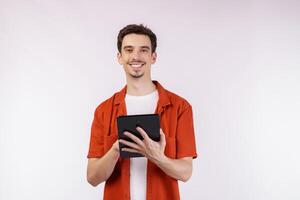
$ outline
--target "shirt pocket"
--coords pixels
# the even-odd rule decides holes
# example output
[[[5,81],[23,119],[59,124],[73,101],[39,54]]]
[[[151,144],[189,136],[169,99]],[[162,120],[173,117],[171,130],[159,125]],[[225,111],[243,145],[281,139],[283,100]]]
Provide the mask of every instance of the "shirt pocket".
[[[164,152],[167,157],[174,159],[176,158],[176,139],[172,137],[166,136],[166,145],[165,150]]]

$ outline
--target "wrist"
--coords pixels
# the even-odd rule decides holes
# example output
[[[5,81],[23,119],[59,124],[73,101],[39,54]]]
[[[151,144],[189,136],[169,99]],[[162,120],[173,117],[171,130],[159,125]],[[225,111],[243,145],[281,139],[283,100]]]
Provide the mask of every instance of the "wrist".
[[[163,154],[160,156],[159,157],[156,161],[156,164],[159,166],[163,165],[168,162],[168,157]]]

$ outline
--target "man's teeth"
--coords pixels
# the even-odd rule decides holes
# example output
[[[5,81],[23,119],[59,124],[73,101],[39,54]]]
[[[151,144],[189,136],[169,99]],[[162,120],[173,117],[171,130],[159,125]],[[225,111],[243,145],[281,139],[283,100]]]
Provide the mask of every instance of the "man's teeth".
[[[142,66],[144,64],[131,64],[131,66],[137,68]]]

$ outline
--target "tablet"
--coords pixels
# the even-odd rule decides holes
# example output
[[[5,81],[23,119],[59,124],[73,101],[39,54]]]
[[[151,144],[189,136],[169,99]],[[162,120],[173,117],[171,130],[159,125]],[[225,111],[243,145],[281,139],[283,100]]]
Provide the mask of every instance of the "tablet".
[[[148,135],[151,139],[157,142],[160,141],[160,122],[159,115],[157,114],[145,114],[143,115],[134,115],[120,116],[117,118],[118,136],[119,139],[127,140],[128,141],[133,142],[130,138],[124,135],[124,131],[127,131],[133,134],[142,140],[144,139],[136,129],[137,126],[141,127]],[[135,153],[122,151],[122,148],[127,147],[129,146],[119,143],[120,155],[120,156],[125,158],[132,157],[143,157],[143,155],[139,153]]]

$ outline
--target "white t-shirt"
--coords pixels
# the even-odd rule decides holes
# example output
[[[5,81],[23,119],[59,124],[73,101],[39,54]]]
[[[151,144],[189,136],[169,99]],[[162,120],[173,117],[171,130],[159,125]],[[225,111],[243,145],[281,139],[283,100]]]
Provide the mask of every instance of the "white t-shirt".
[[[142,200],[146,199],[146,190],[147,176],[146,178],[147,172],[147,158],[143,157],[138,157],[136,158],[131,158],[130,161],[130,192],[131,200]],[[143,96],[134,96],[126,94],[125,99],[127,114],[128,115],[148,114],[152,114],[156,112],[155,111],[158,99],[158,94],[157,90],[156,90],[151,93]]]

